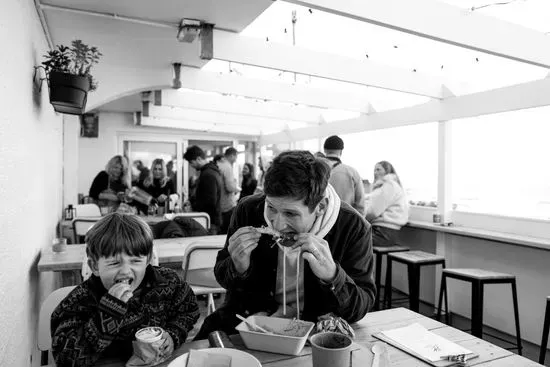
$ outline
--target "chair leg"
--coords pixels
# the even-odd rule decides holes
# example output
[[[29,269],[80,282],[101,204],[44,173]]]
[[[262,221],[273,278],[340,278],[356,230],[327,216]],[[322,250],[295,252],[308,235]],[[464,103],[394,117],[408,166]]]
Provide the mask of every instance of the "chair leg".
[[[444,293],[446,296],[446,274],[443,273],[442,276],[441,280],[439,296],[437,314],[437,321],[441,321],[441,316],[443,299]],[[448,312],[448,306],[446,301],[446,312]],[[446,323],[448,323],[447,316],[446,314]]]
[[[519,356],[520,355],[522,355],[522,342],[520,332],[520,324],[519,315],[518,302],[517,295],[516,280],[514,279],[511,284],[512,289],[514,313],[516,330],[517,347]]]
[[[207,315],[209,315],[215,311],[215,305],[213,295],[212,293],[209,293],[208,296],[207,311]]]
[[[387,255],[387,261],[386,276],[385,287],[384,298],[385,302],[385,307],[389,309],[391,308],[392,298],[392,262],[391,258]]]
[[[40,365],[42,366],[46,366],[48,363],[48,351],[41,351],[41,360]]]
[[[472,335],[477,337],[482,338],[483,323],[483,296],[484,288],[483,284],[479,281],[472,281],[471,318],[471,329]]]
[[[544,322],[542,338],[541,344],[540,348],[539,363],[540,364],[544,365],[545,357],[547,348],[548,340],[548,336],[550,329],[550,300],[547,300]]]
[[[382,254],[380,253],[376,253],[375,256],[375,282],[377,289],[375,300],[374,309],[376,311],[380,310],[380,304],[381,282],[381,278],[382,258]]]
[[[419,297],[420,275],[420,266],[408,264],[407,267],[408,274],[409,292],[409,308],[415,312],[419,312]]]

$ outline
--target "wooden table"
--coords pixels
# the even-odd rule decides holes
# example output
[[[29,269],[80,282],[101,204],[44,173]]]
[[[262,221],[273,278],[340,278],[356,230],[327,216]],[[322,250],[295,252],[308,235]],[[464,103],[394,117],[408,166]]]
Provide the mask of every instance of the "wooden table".
[[[355,342],[363,347],[369,348],[372,343],[378,340],[371,334],[381,331],[409,325],[414,323],[418,323],[435,333],[469,349],[480,356],[469,361],[468,366],[489,367],[532,367],[541,365],[532,361],[454,328],[404,308],[397,308],[367,314],[360,322],[352,325],[356,334]],[[306,346],[300,356],[291,356],[248,350],[244,346],[239,336],[230,336],[236,347],[254,355],[264,366],[275,367],[312,367],[311,349]],[[431,366],[394,347],[387,345],[391,367],[426,367]],[[200,349],[209,348],[208,340],[202,340],[183,344],[170,359],[158,367],[166,367],[174,359],[192,349]],[[124,366],[125,361],[104,360],[95,365],[101,367],[117,367]],[[371,366],[362,364],[354,367],[369,367]]]
[[[38,271],[43,272],[47,271],[60,272],[62,279],[62,286],[74,285],[79,283],[81,269],[83,260],[86,257],[84,244],[67,245],[67,250],[61,253],[55,253],[49,248],[41,250],[40,257],[38,264]],[[178,238],[160,239],[155,239],[153,242],[159,258],[159,263],[163,265],[173,265],[181,267],[184,253],[188,245],[192,243],[224,243],[226,239],[226,235],[216,235],[214,236],[202,236]]]
[[[74,235],[73,224],[73,220],[62,220],[60,222],[61,238],[67,238],[68,243],[73,243]],[[145,220],[149,225],[153,225],[159,222],[167,220],[163,215],[147,216],[140,215],[139,217]],[[93,220],[97,220],[102,218],[101,216],[97,217],[97,216],[81,216],[77,219],[82,219],[86,220],[88,219]]]

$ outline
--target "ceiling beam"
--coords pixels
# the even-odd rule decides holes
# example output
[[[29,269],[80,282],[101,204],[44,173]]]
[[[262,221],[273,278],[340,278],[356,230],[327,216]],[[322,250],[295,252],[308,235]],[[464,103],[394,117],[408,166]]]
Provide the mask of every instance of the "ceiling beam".
[[[364,113],[368,113],[369,102],[365,96],[327,89],[323,89],[305,85],[255,79],[231,74],[223,74],[186,67],[181,70],[181,80],[183,88],[226,94],[237,95],[252,98],[300,104],[316,107],[343,110]]]
[[[199,121],[195,121],[190,119],[174,119],[155,117],[146,117],[137,113],[135,116],[136,124],[142,126],[166,128],[179,129],[190,131],[216,133],[231,134],[235,137],[244,137],[245,139],[255,141],[261,133],[260,129],[244,125],[229,125],[222,123],[224,122],[219,123]]]
[[[156,106],[149,102],[143,102],[143,109],[142,113],[143,117],[154,117],[162,119],[185,120],[192,121],[240,126],[247,129],[252,128],[256,129],[260,132],[265,131],[271,131],[279,129],[284,129],[291,124],[297,127],[306,127],[308,123],[292,122],[256,116],[237,115],[229,113],[201,110],[187,108],[164,106]]]
[[[312,109],[308,107],[261,100],[223,95],[216,93],[199,93],[189,90],[170,90],[166,89],[157,91],[149,98],[157,106],[177,107],[184,108],[207,111],[212,111],[245,116],[249,117],[252,116],[280,120],[304,122],[315,125],[319,123],[319,117],[324,110],[318,109]]]
[[[409,125],[433,122],[454,120],[537,107],[550,106],[550,78],[540,80],[468,95],[453,97],[443,100],[432,101],[414,106],[367,115],[363,115],[358,118],[334,122],[312,127],[303,128],[261,136],[261,144],[287,143],[291,140],[296,141],[318,138],[334,134],[343,134],[390,128]]]
[[[288,45],[266,41],[233,33],[218,30],[214,30],[214,58],[222,60],[308,75],[345,82],[375,87],[434,98],[443,98],[443,82],[437,78],[420,74],[409,70],[374,63],[366,60],[362,61],[339,55],[314,51]]]
[[[543,33],[518,25],[463,8],[450,5],[438,0],[383,0],[352,0],[344,1],[322,0],[286,0],[292,3],[343,16],[442,42],[542,67],[550,68],[550,38]]]

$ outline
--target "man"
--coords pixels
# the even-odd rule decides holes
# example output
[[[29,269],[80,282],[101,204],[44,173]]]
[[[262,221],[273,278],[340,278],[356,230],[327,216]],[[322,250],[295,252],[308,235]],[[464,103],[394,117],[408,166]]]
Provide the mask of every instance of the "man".
[[[200,175],[197,181],[194,198],[191,204],[194,211],[209,213],[211,225],[210,234],[218,234],[221,223],[221,210],[220,203],[222,188],[222,180],[219,169],[215,163],[206,161],[206,157],[204,152],[199,146],[191,146],[186,151],[183,158],[188,161],[191,166],[198,171],[200,171]]]
[[[316,322],[320,316],[331,312],[351,323],[362,319],[373,304],[376,290],[373,279],[373,263],[371,227],[356,210],[340,200],[332,187],[327,183],[331,172],[329,166],[306,151],[287,151],[276,157],[266,174],[264,190],[266,195],[246,197],[238,204],[233,215],[224,249],[219,251],[214,271],[217,280],[227,291],[224,305],[206,319],[196,339],[206,338],[212,330],[222,330],[228,333],[235,333],[234,327],[240,322],[235,316],[236,312],[243,315],[257,314],[291,318],[295,317]],[[280,233],[285,240],[275,240],[271,235],[261,234],[268,231]]]
[[[225,234],[227,233],[232,214],[237,202],[237,198],[236,194],[240,191],[237,185],[236,180],[233,174],[233,165],[236,161],[237,157],[237,152],[235,148],[230,147],[225,150],[224,157],[214,161],[216,161],[221,173],[223,182],[223,186],[221,200],[222,222],[220,230],[220,234]]]
[[[135,160],[133,163],[134,167],[138,170],[139,174],[135,181],[135,184],[143,183],[144,180],[149,176],[150,172],[149,168],[146,167],[141,160]]]
[[[332,168],[329,182],[334,188],[338,194],[341,200],[347,203],[357,210],[361,215],[365,215],[365,198],[364,189],[361,177],[356,169],[348,165],[343,164],[340,158],[344,147],[344,143],[342,139],[335,135],[327,138],[324,143],[324,152],[329,164]]]

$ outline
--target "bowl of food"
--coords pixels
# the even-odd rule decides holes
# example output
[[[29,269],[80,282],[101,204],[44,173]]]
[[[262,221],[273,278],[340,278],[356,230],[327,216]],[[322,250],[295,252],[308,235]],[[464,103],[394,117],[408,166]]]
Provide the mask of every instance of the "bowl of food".
[[[242,322],[236,327],[246,347],[250,349],[289,355],[297,355],[301,352],[310,333],[314,326],[314,323],[301,320],[262,316],[249,316],[246,322]],[[269,332],[267,333],[257,331],[247,325],[247,322],[259,326]]]

